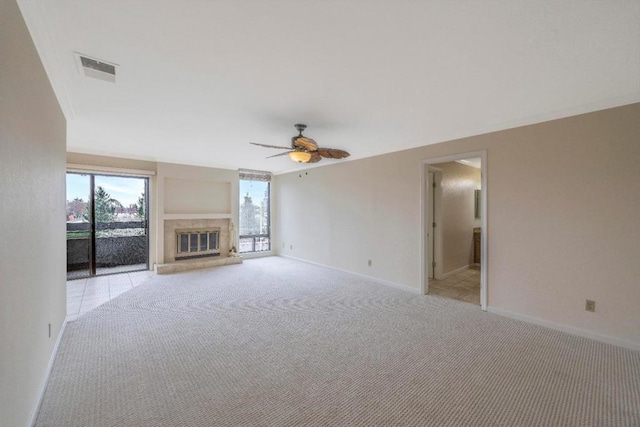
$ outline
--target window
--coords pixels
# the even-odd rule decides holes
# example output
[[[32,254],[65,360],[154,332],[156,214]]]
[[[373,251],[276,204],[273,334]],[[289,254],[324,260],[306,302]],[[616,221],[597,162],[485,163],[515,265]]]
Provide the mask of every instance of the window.
[[[258,252],[271,251],[270,223],[270,184],[271,174],[267,172],[241,170],[239,174],[239,191],[240,195],[239,200],[239,253]]]

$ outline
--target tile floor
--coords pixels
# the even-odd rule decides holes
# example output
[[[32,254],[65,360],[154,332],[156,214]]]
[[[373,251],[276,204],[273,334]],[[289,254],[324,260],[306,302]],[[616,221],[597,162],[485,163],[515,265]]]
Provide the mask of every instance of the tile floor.
[[[105,275],[117,273],[122,273],[134,271],[139,270],[145,270],[148,266],[145,264],[135,264],[131,265],[127,265],[112,267],[101,267],[97,268],[97,275]],[[79,279],[88,276],[88,269],[82,269],[84,270],[67,271],[67,279],[72,280]]]
[[[74,321],[81,315],[91,310],[125,292],[145,282],[156,273],[152,271],[135,271],[137,272],[114,274],[88,278],[71,280],[67,281],[67,321]]]
[[[436,295],[475,304],[480,305],[480,268],[471,268],[441,280],[429,279],[429,295]]]

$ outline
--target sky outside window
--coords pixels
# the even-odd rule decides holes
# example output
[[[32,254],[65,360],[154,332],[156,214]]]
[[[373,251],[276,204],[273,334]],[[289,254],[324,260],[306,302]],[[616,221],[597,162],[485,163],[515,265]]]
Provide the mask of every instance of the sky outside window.
[[[96,176],[95,184],[96,188],[101,185],[105,190],[114,199],[118,200],[122,205],[126,207],[137,203],[140,196],[144,191],[145,185],[145,180],[141,178],[128,178],[112,176]],[[69,173],[67,176],[67,194],[66,199],[69,201],[79,198],[86,202],[89,198],[89,180],[88,175]]]

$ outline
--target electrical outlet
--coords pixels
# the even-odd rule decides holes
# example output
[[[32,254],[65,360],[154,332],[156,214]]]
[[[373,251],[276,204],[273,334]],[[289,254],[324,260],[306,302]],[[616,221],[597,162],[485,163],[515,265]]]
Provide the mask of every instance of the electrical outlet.
[[[282,247],[284,250],[285,246],[285,243],[282,243]]]
[[[372,266],[372,261],[370,258],[368,261],[368,266]]]
[[[591,312],[595,312],[596,310],[596,302],[593,300],[586,300],[585,309],[587,311]]]
[[[48,335],[50,339],[51,337],[51,325],[49,322],[48,327]]]
[[[293,245],[290,245],[290,250],[293,250]]]

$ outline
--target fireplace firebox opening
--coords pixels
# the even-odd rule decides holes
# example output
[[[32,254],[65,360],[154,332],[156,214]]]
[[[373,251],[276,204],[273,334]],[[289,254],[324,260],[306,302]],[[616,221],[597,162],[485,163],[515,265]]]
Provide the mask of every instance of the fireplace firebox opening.
[[[176,230],[176,254],[175,259],[178,260],[216,256],[220,256],[219,243],[219,228],[211,228],[207,229],[186,229]]]

